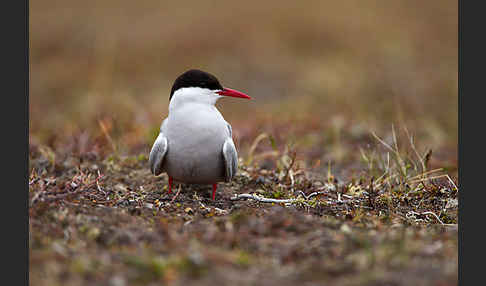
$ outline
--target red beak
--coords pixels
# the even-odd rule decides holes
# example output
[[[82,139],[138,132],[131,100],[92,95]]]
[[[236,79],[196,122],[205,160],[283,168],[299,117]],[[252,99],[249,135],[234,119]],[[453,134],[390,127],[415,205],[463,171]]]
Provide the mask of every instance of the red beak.
[[[236,90],[231,89],[227,88],[224,88],[223,90],[217,92],[219,95],[233,97],[242,98],[251,99],[251,97],[243,93]]]

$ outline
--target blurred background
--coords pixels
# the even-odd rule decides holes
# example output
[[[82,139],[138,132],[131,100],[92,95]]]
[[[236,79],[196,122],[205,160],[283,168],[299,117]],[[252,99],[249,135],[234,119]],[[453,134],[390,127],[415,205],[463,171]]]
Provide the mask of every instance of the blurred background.
[[[372,131],[389,142],[394,127],[405,146],[408,139],[404,134],[405,127],[411,133],[420,153],[433,149],[432,164],[454,171],[457,165],[458,85],[458,20],[457,1],[231,1],[109,1],[38,0],[30,2],[30,146],[47,146],[59,154],[90,154],[101,158],[114,150],[124,154],[141,154],[148,153],[162,121],[167,115],[169,91],[175,78],[188,69],[198,68],[216,75],[223,85],[248,93],[254,100],[223,99],[217,104],[223,115],[232,125],[241,157],[245,156],[257,136],[262,133],[271,134],[279,149],[291,144],[302,160],[310,166],[324,166],[331,161],[338,167],[351,166],[356,163],[361,148],[368,148],[373,142]],[[261,152],[271,144],[260,144]]]

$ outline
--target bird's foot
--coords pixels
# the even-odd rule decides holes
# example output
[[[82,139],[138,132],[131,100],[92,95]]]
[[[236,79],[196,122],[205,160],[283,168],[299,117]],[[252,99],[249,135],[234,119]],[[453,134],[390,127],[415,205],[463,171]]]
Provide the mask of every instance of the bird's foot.
[[[169,185],[168,192],[170,195],[172,191],[172,187],[173,181],[172,177],[169,176]]]
[[[213,189],[212,196],[213,202],[215,200],[215,196],[217,188],[217,184],[214,184],[212,185]]]
[[[181,186],[180,183],[177,191],[174,197],[172,198],[171,203],[173,203],[178,196],[181,190]]]

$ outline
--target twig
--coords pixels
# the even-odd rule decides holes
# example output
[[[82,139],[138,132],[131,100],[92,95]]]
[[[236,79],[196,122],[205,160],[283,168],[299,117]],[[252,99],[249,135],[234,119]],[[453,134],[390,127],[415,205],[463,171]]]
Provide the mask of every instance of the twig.
[[[374,133],[376,132],[371,132],[372,134],[378,141],[392,152],[396,154],[397,155],[399,155],[397,151],[392,148],[392,147],[379,137]]]
[[[273,139],[266,133],[262,133],[254,140],[250,148],[247,161],[246,162],[247,165],[250,165],[255,159],[256,158],[262,156],[278,156],[279,152],[274,148],[274,150],[272,151],[266,152],[263,154],[258,155],[260,156],[255,156],[253,155],[256,149],[259,144],[263,139],[268,138],[272,144],[272,149],[273,147]]]
[[[97,172],[98,174],[98,178],[97,176],[96,182],[97,188],[99,192],[103,193],[103,195],[107,195],[106,194],[102,189],[99,183],[99,180],[104,176],[100,173],[99,169]]]
[[[325,194],[327,192],[320,191],[322,192],[314,192],[308,195],[304,195],[306,194],[304,192],[299,190],[297,193],[301,195],[307,200],[313,197],[321,194]]]
[[[295,162],[296,156],[296,152],[294,151],[292,152],[291,161],[288,168],[286,168],[286,173],[283,179],[283,181],[286,181],[288,177],[291,170],[292,169]],[[292,184],[293,186],[293,183]]]
[[[438,168],[436,169],[435,169],[428,171],[422,173],[415,176],[410,177],[409,180],[419,179],[421,177],[425,177],[425,175],[428,175],[432,173],[443,171],[443,168]]]
[[[33,197],[30,202],[30,206],[31,206],[36,202],[38,198],[41,194],[43,192],[36,192],[33,196]]]
[[[39,182],[39,178],[35,178],[30,181],[29,182],[29,186],[37,182],[38,180]]]
[[[117,147],[114,141],[110,135],[108,131],[108,129],[105,124],[102,120],[98,120],[99,125],[103,133],[107,139],[108,141],[111,145],[114,152],[117,153]]]
[[[451,183],[450,177],[446,174],[442,174],[444,175],[440,175],[431,177],[427,177],[422,179],[418,179],[409,181],[410,184],[415,183],[421,182],[429,180],[437,179],[445,177],[447,177]],[[453,185],[456,187],[456,190],[457,188],[454,183]]]
[[[458,187],[456,185],[450,177],[451,176],[447,175],[446,176],[451,184],[455,187],[456,191],[458,191]]]
[[[433,215],[438,222],[443,225],[445,224],[440,220],[440,219],[434,212],[428,211],[422,213],[414,212],[416,211],[411,211],[406,214],[406,218],[411,218],[416,216],[417,215],[421,216],[425,215]],[[418,219],[415,220],[418,221]]]
[[[405,126],[404,125],[404,129],[407,134],[408,138],[409,136],[409,141],[412,149],[415,153],[418,158],[420,163],[421,163],[422,171],[425,172],[426,172],[426,165],[423,158],[421,157],[416,148],[414,142],[413,136],[411,135],[410,134],[407,127]]]
[[[267,203],[292,203],[298,201],[297,199],[274,199],[262,197],[257,196],[259,195],[253,194],[235,194],[235,196],[230,198],[232,201],[244,199],[252,199],[260,202]]]
[[[444,224],[440,219],[434,212],[428,211],[421,214],[425,215],[429,214],[434,216],[438,222],[439,222],[443,225]]]
[[[374,184],[373,186],[374,180],[374,176],[372,176],[371,179],[369,187],[369,191],[368,202],[370,206],[374,209],[375,209],[375,203],[376,195],[377,195],[374,190]]]
[[[181,190],[181,186],[179,183],[179,187],[177,192],[173,198],[172,199],[170,203],[173,203],[175,199],[176,199],[179,194]]]

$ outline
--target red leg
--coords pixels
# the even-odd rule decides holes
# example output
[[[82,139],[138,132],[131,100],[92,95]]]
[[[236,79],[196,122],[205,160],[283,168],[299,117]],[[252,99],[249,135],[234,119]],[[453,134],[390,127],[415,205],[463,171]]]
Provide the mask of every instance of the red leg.
[[[213,186],[213,189],[212,198],[214,202],[215,198],[215,197],[217,186],[216,182],[215,184],[211,185]]]
[[[172,177],[169,176],[169,186],[168,193],[171,194],[171,192],[173,181]]]

